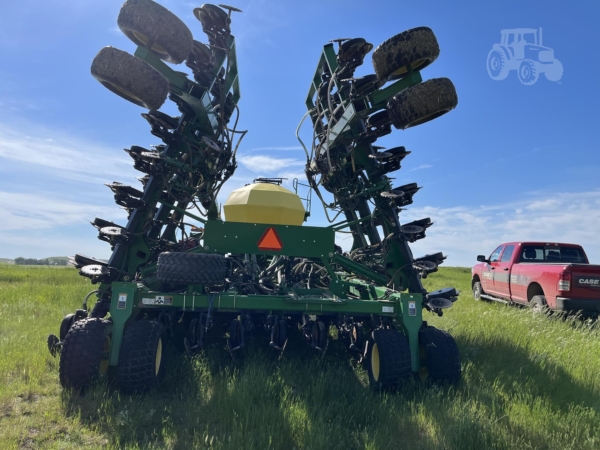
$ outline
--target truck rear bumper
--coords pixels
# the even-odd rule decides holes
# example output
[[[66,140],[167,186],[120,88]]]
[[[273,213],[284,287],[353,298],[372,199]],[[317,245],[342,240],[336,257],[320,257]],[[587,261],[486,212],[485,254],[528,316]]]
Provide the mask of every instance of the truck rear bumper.
[[[556,297],[556,309],[571,312],[576,312],[580,311],[584,314],[600,314],[600,299],[588,299],[572,298]]]

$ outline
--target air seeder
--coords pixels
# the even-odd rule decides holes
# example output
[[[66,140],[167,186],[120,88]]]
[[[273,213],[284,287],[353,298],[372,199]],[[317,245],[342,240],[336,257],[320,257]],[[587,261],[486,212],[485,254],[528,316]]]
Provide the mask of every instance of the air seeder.
[[[134,55],[107,46],[93,59],[92,75],[114,93],[149,110],[142,114],[161,143],[148,150],[135,145],[126,150],[141,173],[142,190],[115,182],[109,185],[117,204],[129,211],[127,226],[96,218],[92,224],[99,230],[99,238],[111,245],[112,255],[107,262],[76,254],[74,261],[81,273],[99,286],[84,299],[83,308],[63,318],[59,336],[48,336],[49,351],[60,356],[60,381],[64,387],[85,387],[113,367],[119,388],[127,392],[144,391],[158,384],[164,375],[165,336],[182,340],[189,354],[201,351],[207,332],[222,336],[231,354],[244,348],[248,338],[264,333],[266,342],[277,352],[285,350],[288,333],[300,333],[317,354],[327,350],[329,327],[335,326],[353,354],[366,365],[373,388],[393,389],[417,374],[430,383],[458,383],[461,372],[457,346],[450,334],[427,325],[422,316],[424,309],[439,315],[456,300],[458,293],[452,288],[427,293],[420,281],[446,259],[441,253],[414,258],[408,244],[422,238],[432,222],[428,218],[401,225],[398,216],[419,189],[416,184],[393,187],[387,175],[399,169],[402,159],[410,153],[403,146],[385,150],[373,144],[378,138],[391,132],[392,125],[401,129],[425,123],[455,108],[458,100],[449,79],[433,79],[423,82],[419,71],[437,59],[439,48],[433,32],[424,26],[401,33],[381,44],[373,53],[374,75],[354,79],[354,72],[373,47],[363,39],[341,39],[324,46],[306,100],[313,138],[307,151],[306,184],[326,209],[343,219],[325,227],[303,226],[308,214],[299,196],[281,186],[281,179],[260,179],[232,193],[221,211],[216,202],[218,192],[236,168],[236,151],[245,132],[237,131],[239,90],[234,37],[229,32],[233,7],[206,4],[193,10],[209,40],[208,46],[194,40],[188,27],[169,11],[151,0],[126,0],[118,17],[118,26],[138,47]],[[335,244],[335,232],[349,232],[354,243],[347,253]],[[158,111],[167,98],[176,103],[181,115],[175,118]],[[194,78],[168,67],[185,61]]]

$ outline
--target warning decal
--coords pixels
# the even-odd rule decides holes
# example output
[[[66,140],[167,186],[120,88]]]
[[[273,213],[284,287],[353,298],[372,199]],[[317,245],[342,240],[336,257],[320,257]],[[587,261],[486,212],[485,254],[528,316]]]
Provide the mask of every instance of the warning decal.
[[[282,249],[283,246],[275,228],[269,226],[261,238],[258,243],[258,248],[262,250],[278,251]]]

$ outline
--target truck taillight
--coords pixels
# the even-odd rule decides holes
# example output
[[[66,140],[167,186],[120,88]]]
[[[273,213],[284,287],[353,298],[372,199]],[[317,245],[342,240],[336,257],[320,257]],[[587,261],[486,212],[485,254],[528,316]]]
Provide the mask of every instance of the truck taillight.
[[[556,288],[560,291],[570,291],[571,274],[569,273],[562,273],[560,276],[558,283],[558,288]]]

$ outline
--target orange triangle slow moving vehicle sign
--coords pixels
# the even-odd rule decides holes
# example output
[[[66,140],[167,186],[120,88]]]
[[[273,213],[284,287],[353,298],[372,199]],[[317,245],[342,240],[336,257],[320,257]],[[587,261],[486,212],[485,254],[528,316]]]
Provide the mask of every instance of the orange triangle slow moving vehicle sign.
[[[283,245],[279,237],[275,228],[269,226],[261,238],[258,243],[258,248],[262,250],[277,251],[282,249]]]

